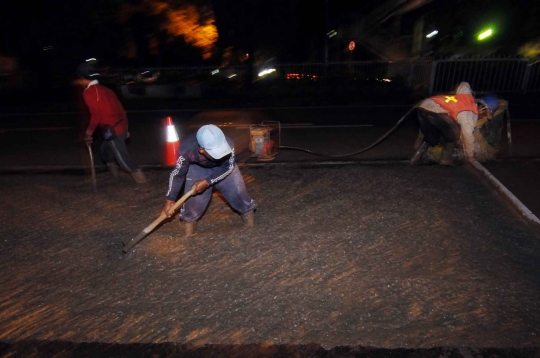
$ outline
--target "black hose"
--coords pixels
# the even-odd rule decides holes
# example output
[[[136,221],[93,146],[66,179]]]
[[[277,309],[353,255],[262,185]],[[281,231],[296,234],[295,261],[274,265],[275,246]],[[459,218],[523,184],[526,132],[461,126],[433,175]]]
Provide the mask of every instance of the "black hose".
[[[359,151],[352,153],[340,155],[335,155],[315,152],[307,149],[297,147],[287,146],[279,146],[280,149],[291,150],[295,150],[305,152],[313,155],[325,157],[340,158],[348,157],[357,155],[367,151],[378,145],[394,132],[398,127],[407,117],[420,103],[416,104],[408,111],[400,119],[392,128],[376,141],[367,147]]]

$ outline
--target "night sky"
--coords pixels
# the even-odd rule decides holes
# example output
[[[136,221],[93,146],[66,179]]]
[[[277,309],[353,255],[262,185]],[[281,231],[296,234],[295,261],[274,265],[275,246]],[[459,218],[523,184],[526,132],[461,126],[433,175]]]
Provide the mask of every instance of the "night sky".
[[[91,56],[105,58],[114,65],[176,65],[201,63],[201,54],[178,38],[171,42],[160,34],[155,36],[163,45],[158,59],[150,54],[140,50],[136,58],[126,62],[119,54],[127,39],[146,46],[149,33],[158,33],[161,20],[157,17],[142,13],[132,16],[128,23],[120,23],[119,14],[124,4],[136,4],[136,1],[112,0],[79,1],[67,0],[49,0],[33,6],[19,1],[3,1],[0,16],[1,35],[0,54],[14,55],[27,62],[43,62],[42,56],[48,56],[56,63],[67,65]],[[325,16],[325,0],[230,0],[194,0],[189,2],[199,7],[211,5],[219,35],[213,60],[218,62],[224,49],[231,46],[249,52],[258,52],[276,56],[280,62],[313,61],[322,61],[324,52]],[[505,47],[539,36],[537,23],[539,19],[538,4],[525,6],[526,2],[501,0],[493,1],[434,0],[421,11],[431,11],[430,21],[437,20],[435,25],[452,36],[452,30],[473,31],[484,23],[495,21],[500,31],[498,39]],[[328,25],[330,29],[340,25],[352,12],[367,13],[382,2],[376,1],[329,0]],[[413,23],[405,18],[401,26],[409,31]],[[44,55],[44,46],[54,46],[54,50]],[[183,4],[183,1],[167,1],[173,5]]]
[[[123,2],[119,0],[74,1],[70,0],[51,0],[32,6],[24,5],[20,2],[10,0],[2,5],[1,20],[2,32],[1,52],[27,55],[41,51],[44,46],[55,46],[55,50],[60,51],[70,56],[86,57],[91,56],[115,57],[117,48],[126,36],[126,27],[118,23],[118,12]],[[314,43],[320,44],[324,35],[324,2],[304,0],[277,0],[272,2],[257,0],[236,0],[232,1],[198,2],[203,4],[208,3],[212,5],[219,33],[218,48],[223,49],[229,46],[246,48],[255,46],[268,49],[278,49],[284,53],[289,53],[291,59],[301,58]],[[135,36],[143,37],[158,26],[154,20],[139,13],[132,21],[132,31]],[[187,56],[188,61],[194,60]]]

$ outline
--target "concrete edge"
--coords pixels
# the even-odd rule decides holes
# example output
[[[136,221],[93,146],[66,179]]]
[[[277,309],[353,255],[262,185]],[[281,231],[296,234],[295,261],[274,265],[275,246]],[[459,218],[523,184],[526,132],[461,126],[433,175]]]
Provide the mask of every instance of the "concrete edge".
[[[295,161],[285,162],[237,162],[237,165],[242,168],[250,168],[276,166],[313,167],[322,166],[364,165],[404,165],[408,164],[408,160],[377,160],[369,161],[305,161],[299,162]],[[52,165],[50,166],[12,166],[0,167],[0,174],[20,174],[33,173],[37,174],[71,172],[91,170],[91,166],[75,165],[67,166],[57,165],[59,166]],[[174,167],[161,164],[146,164],[139,166],[143,169],[154,170],[170,170]],[[105,165],[95,165],[96,173],[108,170]]]
[[[472,161],[471,165],[476,169],[493,185],[497,191],[509,200],[513,205],[524,217],[533,222],[540,225],[540,219],[533,214],[515,195],[511,192],[494,176],[481,164],[477,161]]]
[[[230,107],[211,107],[189,108],[148,109],[126,109],[126,113],[159,113],[182,112],[218,111],[229,111],[233,110],[240,111],[263,110],[278,109],[308,109],[312,108],[319,109],[346,108],[386,108],[390,107],[395,108],[410,107],[415,104],[353,104],[351,105],[332,105],[322,106],[318,105],[308,106],[274,106]],[[84,111],[67,110],[63,111],[43,111],[21,113],[17,112],[5,113],[0,113],[0,117],[30,116],[33,115],[61,115],[84,114]],[[136,98],[128,99],[129,100],[133,100]]]
[[[353,160],[349,161],[301,161],[279,162],[254,162],[236,163],[240,167],[254,168],[259,167],[282,166],[306,167],[329,166],[339,166],[362,165],[408,165],[410,161],[406,160]]]

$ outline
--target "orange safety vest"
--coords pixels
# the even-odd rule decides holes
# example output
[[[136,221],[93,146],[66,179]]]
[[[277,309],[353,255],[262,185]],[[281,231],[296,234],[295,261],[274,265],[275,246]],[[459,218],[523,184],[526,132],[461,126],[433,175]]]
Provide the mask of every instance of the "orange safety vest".
[[[442,95],[434,96],[430,98],[438,104],[449,113],[452,118],[457,121],[457,115],[461,112],[466,111],[470,111],[478,115],[478,111],[477,106],[472,95],[468,94],[456,94],[454,95]]]

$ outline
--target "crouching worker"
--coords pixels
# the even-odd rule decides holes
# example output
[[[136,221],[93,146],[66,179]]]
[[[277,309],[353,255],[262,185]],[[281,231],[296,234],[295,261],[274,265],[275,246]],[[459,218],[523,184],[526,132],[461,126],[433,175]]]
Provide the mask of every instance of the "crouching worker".
[[[179,217],[184,224],[186,236],[192,235],[195,231],[197,221],[204,213],[211,199],[214,186],[218,189],[233,209],[239,213],[245,225],[249,227],[254,226],[254,214],[255,204],[248,194],[241,174],[235,162],[234,145],[233,141],[225,136],[221,129],[214,125],[203,125],[196,134],[189,136],[182,141],[179,149],[180,155],[176,165],[170,176],[168,191],[166,195],[167,200],[161,212],[170,218],[174,213],[172,209],[184,181],[184,193],[195,187],[196,193],[187,200],[181,209]]]
[[[453,165],[452,156],[457,145],[461,139],[463,145],[464,161],[471,161],[475,159],[474,152],[474,137],[473,133],[478,119],[478,110],[469,84],[465,82],[461,82],[458,87],[455,95],[440,95],[431,97],[422,101],[418,107],[419,126],[424,138],[422,142],[413,156],[410,161],[411,166],[419,163],[423,154],[431,147],[441,144],[442,148],[441,156],[439,164],[444,165]]]
[[[75,78],[74,83],[84,89],[83,92],[83,97],[91,115],[91,119],[85,134],[85,142],[92,145],[94,132],[99,126],[104,140],[100,148],[100,152],[102,159],[106,164],[113,178],[119,178],[119,166],[130,174],[136,183],[146,183],[146,177],[137,164],[131,157],[127,149],[125,142],[129,136],[127,115],[122,105],[114,92],[108,88],[99,84],[95,76],[98,75],[97,70],[90,64],[84,63],[79,65],[75,74]]]

